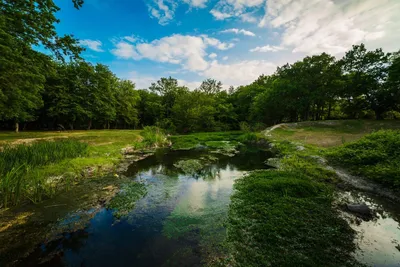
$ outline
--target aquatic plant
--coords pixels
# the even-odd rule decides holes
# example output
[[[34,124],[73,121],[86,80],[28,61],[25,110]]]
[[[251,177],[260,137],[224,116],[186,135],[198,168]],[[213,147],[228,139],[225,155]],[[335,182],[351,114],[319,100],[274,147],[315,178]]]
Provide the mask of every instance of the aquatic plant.
[[[133,210],[137,201],[147,194],[147,190],[144,184],[136,182],[130,182],[122,185],[119,193],[108,203],[107,208],[112,209],[113,213],[116,218],[120,218],[126,215]]]
[[[188,159],[190,160],[181,160],[174,164],[175,167],[182,170],[185,174],[194,175],[198,174],[202,169],[203,169],[204,165],[200,160],[192,159]]]

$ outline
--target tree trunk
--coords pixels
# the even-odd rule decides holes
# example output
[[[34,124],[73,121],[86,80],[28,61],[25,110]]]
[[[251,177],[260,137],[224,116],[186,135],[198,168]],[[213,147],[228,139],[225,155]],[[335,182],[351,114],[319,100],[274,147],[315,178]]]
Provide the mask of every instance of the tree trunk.
[[[109,131],[110,127],[110,123],[111,122],[107,121],[107,128]]]
[[[15,132],[18,133],[19,131],[19,124],[17,121],[15,124]]]
[[[331,118],[331,110],[332,106],[331,102],[329,102],[328,111],[328,118],[326,119],[330,120]]]
[[[92,120],[90,119],[88,123],[87,131],[88,130],[90,130],[92,125]]]
[[[384,119],[382,115],[384,113],[380,111],[375,111],[376,119],[377,120],[383,120]]]
[[[69,123],[70,129],[70,130],[74,130],[74,128],[73,123]]]

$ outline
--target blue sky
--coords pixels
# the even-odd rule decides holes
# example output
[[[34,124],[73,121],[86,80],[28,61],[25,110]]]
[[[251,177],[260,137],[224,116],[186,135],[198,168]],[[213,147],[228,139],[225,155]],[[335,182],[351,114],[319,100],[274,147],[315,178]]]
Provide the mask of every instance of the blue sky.
[[[364,42],[370,50],[381,46],[387,51],[400,50],[400,1],[394,0],[195,0],[86,0],[83,9],[75,10],[71,1],[55,0],[61,11],[56,15],[62,22],[56,26],[60,34],[72,33],[86,49],[82,56],[89,62],[106,64],[121,78],[129,79],[136,83],[136,88],[145,88],[161,77],[172,76],[178,79],[180,84],[195,89],[205,78],[212,78],[222,81],[225,87],[244,85],[254,81],[260,74],[272,74],[279,65],[291,63],[308,55],[317,54],[324,51],[339,57],[354,44]]]

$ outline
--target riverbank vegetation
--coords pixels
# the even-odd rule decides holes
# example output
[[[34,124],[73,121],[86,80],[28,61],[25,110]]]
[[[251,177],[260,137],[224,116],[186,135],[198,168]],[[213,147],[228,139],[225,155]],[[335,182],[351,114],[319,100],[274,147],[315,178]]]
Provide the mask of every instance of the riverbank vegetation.
[[[231,198],[227,230],[228,236],[227,240],[233,256],[232,262],[236,266],[357,266],[351,254],[355,248],[353,241],[355,234],[347,224],[332,207],[332,189],[327,185],[314,180],[300,172],[284,171],[258,171],[238,180],[235,185],[235,191]]]
[[[349,143],[329,151],[328,158],[337,164],[350,170],[355,174],[398,189],[400,188],[400,131],[387,130],[387,131],[382,130],[366,136],[355,142]]]
[[[129,148],[130,152],[153,149],[159,147],[168,145],[169,141],[161,129],[154,127],[147,127],[143,131],[121,130],[95,131],[53,132],[36,132],[22,133],[17,136],[12,133],[0,134],[0,142],[2,151],[0,155],[0,207],[6,207],[13,206],[25,201],[36,203],[48,198],[52,198],[55,194],[69,189],[82,178],[97,177],[114,172],[117,166],[124,157],[124,149]]]

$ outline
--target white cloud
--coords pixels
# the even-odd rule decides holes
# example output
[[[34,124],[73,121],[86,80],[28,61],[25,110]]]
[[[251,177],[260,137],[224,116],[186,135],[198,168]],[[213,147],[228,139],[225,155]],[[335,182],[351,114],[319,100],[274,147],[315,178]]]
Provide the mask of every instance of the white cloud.
[[[207,54],[206,49],[210,46],[220,50],[226,50],[234,46],[234,44],[222,42],[217,39],[208,37],[207,35],[196,36],[182,35],[176,34],[174,35],[155,40],[149,43],[143,42],[135,44],[131,44],[124,41],[123,40],[115,44],[116,47],[111,52],[119,58],[139,60],[144,58],[159,62],[163,62],[180,65],[185,69],[193,71],[200,71],[205,70],[208,66],[208,62],[204,59]]]
[[[135,71],[133,71],[129,73],[127,79],[135,83],[135,88],[138,89],[148,89],[152,83],[156,82],[158,79],[152,76],[142,75]]]
[[[201,35],[204,39],[205,43],[211,46],[213,46],[220,50],[227,50],[234,47],[235,45],[236,44],[230,43],[221,42],[220,40],[219,40],[215,38],[208,37],[207,35]]]
[[[222,20],[233,17],[240,17],[244,21],[250,21],[255,22],[255,19],[246,11],[251,10],[255,10],[263,4],[267,0],[220,0],[216,5],[210,12],[214,17],[214,18],[218,20]]]
[[[259,26],[269,26],[275,28],[283,29],[282,40],[282,45],[286,47],[293,47],[293,52],[303,52],[308,54],[326,52],[333,54],[340,54],[350,49],[353,44],[364,42],[368,45],[375,47],[381,46],[385,49],[399,49],[394,46],[400,42],[400,20],[397,18],[400,13],[400,2],[397,0],[383,0],[379,1],[373,0],[354,1],[330,0],[269,0],[265,7],[266,13]]]
[[[267,61],[261,60],[256,60],[242,61],[232,64],[220,64],[216,60],[210,63],[210,67],[200,74],[203,76],[211,78],[222,81],[223,84],[227,86],[236,86],[249,84],[259,77],[262,74],[271,74],[275,71],[277,66],[273,63]]]
[[[240,17],[243,22],[255,23],[257,22],[257,18],[252,15],[252,13],[243,13],[245,14],[241,14]]]
[[[186,86],[187,87],[191,90],[195,90],[195,89],[199,88],[202,82],[194,81],[191,82],[181,79],[176,80],[178,81],[178,85],[182,86]]]
[[[94,51],[99,52],[103,52],[105,51],[101,49],[102,43],[102,42],[98,40],[94,40],[87,39],[83,40],[80,40],[79,43],[80,45],[85,46]]]
[[[216,53],[212,53],[208,55],[209,58],[214,59],[218,56],[217,55]]]
[[[228,13],[224,13],[214,9],[209,12],[214,16],[214,18],[217,20],[222,20],[232,17],[232,15]]]
[[[176,4],[173,0],[153,0],[151,4],[148,5],[148,9],[150,13],[150,17],[157,19],[160,25],[166,25],[170,23],[173,19],[175,14]]]
[[[123,41],[121,41],[116,44],[116,48],[112,50],[110,52],[119,58],[126,59],[134,58],[132,59],[139,59],[141,58],[137,52],[136,51],[134,45],[128,43]]]
[[[280,51],[285,50],[285,48],[280,46],[273,46],[267,45],[262,47],[258,46],[255,48],[248,50],[251,52],[276,52]]]
[[[223,59],[225,61],[229,59],[229,57],[228,56],[224,56]]]
[[[232,28],[233,29],[229,29],[225,30],[219,32],[222,33],[229,33],[242,34],[248,36],[254,36],[252,37],[256,36],[253,32],[242,29]]]
[[[206,4],[208,0],[182,0],[186,3],[191,7],[200,8],[205,8],[206,6]]]

